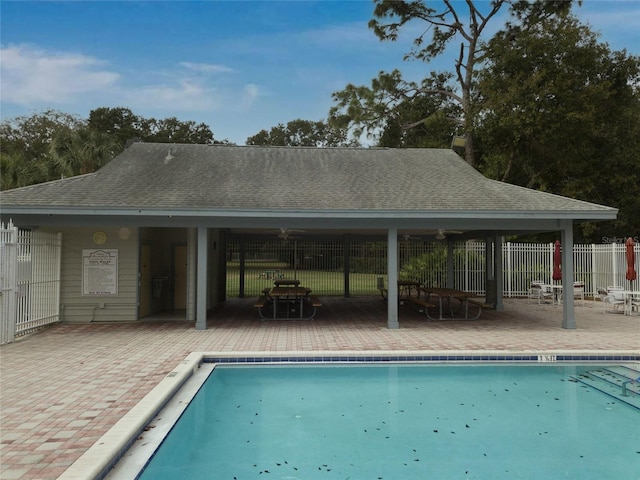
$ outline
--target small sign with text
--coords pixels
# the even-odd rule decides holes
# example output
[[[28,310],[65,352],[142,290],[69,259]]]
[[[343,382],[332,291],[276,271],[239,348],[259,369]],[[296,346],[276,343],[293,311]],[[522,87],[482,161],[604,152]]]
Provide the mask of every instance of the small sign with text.
[[[543,363],[550,363],[557,362],[557,358],[556,355],[538,355],[538,362]]]

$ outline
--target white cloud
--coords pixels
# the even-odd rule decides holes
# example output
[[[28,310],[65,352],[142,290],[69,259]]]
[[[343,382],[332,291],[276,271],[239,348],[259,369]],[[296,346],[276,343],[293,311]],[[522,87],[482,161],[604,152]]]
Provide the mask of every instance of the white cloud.
[[[25,105],[36,104],[42,102],[57,104],[64,104],[80,94],[101,91],[114,85],[121,78],[117,73],[103,69],[103,63],[91,57],[73,53],[52,53],[27,45],[0,46],[0,85],[3,102]]]
[[[185,62],[174,64],[173,69],[162,74],[121,69],[132,73],[122,75],[104,67],[107,63],[92,57],[72,52],[53,52],[30,45],[1,45],[0,50],[0,86],[3,105],[18,105],[22,107],[45,108],[55,107],[68,110],[71,105],[86,105],[87,111],[99,106],[124,105],[141,114],[146,110],[176,112],[238,111],[250,109],[259,95],[259,88],[254,84],[231,83],[217,76],[239,73],[230,67],[220,64]],[[148,78],[147,82],[141,83],[140,78]]]
[[[220,105],[221,97],[214,87],[203,85],[188,79],[181,79],[174,85],[149,85],[123,90],[122,95],[127,105],[131,105],[134,110],[136,106],[146,108],[187,111],[203,111],[217,109]]]
[[[212,64],[199,63],[187,62],[181,62],[179,65],[189,70],[199,73],[213,74],[230,73],[235,73],[234,69],[224,65]]]

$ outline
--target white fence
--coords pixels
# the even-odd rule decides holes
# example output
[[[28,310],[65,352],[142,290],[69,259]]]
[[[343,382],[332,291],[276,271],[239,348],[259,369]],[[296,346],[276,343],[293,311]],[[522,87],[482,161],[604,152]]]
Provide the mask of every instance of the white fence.
[[[0,223],[0,344],[12,342],[17,337],[28,333],[48,324],[60,321],[59,306],[60,288],[61,235],[57,233],[20,230],[9,222],[8,226]]]
[[[585,293],[590,294],[596,294],[598,287],[606,287],[611,285],[630,286],[625,277],[627,269],[626,258],[626,246],[620,242],[612,244],[580,244],[574,245],[574,274],[575,280],[585,282]],[[505,296],[520,296],[526,294],[531,280],[540,280],[546,283],[552,283],[553,259],[554,243],[544,244],[527,244],[505,243],[503,260],[505,269],[504,278],[504,286]],[[640,273],[640,244],[636,243],[634,251],[636,259],[635,271]],[[638,286],[637,280],[633,287]]]
[[[227,251],[227,296],[256,296],[269,282],[272,275],[297,278],[320,295],[343,295],[348,287],[349,295],[364,295],[377,294],[377,279],[381,276],[386,283],[387,248],[384,242],[352,241],[346,253],[344,242],[324,241],[307,241],[303,239],[293,242],[247,240],[244,247],[245,267],[239,278],[240,246],[238,242],[230,242]],[[526,297],[532,281],[552,282],[554,244],[518,243],[503,243],[503,291],[505,297]],[[613,285],[629,286],[625,278],[626,269],[625,244],[574,244],[574,279],[585,282],[585,293],[594,295],[598,288]],[[399,259],[400,277],[419,281],[430,286],[447,286],[447,246],[444,242],[399,241]],[[454,286],[481,296],[485,294],[485,242],[454,242],[453,255]],[[636,244],[636,271],[640,270],[640,245]]]

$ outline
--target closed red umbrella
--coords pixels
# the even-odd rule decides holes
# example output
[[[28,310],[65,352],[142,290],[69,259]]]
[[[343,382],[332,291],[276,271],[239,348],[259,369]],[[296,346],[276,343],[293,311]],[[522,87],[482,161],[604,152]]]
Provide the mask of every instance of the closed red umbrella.
[[[556,240],[555,242],[553,260],[553,271],[552,278],[554,281],[561,280],[562,278],[561,265],[562,261],[561,256],[561,246],[560,241]]]
[[[635,269],[635,254],[634,250],[635,244],[634,240],[630,236],[626,242],[626,254],[627,266],[626,279],[630,281],[636,280],[637,276]]]

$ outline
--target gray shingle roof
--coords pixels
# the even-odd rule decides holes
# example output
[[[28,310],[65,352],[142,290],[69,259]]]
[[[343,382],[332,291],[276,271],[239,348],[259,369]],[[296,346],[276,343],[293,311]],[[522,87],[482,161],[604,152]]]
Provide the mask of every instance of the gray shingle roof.
[[[487,179],[451,150],[435,149],[378,149],[270,147],[247,147],[135,143],[96,173],[2,192],[0,200],[5,211],[17,207],[67,208],[80,206],[101,209],[154,209],[188,211],[207,210],[333,211],[444,212],[576,212],[576,218],[603,213],[614,219],[616,209],[533,190]]]

